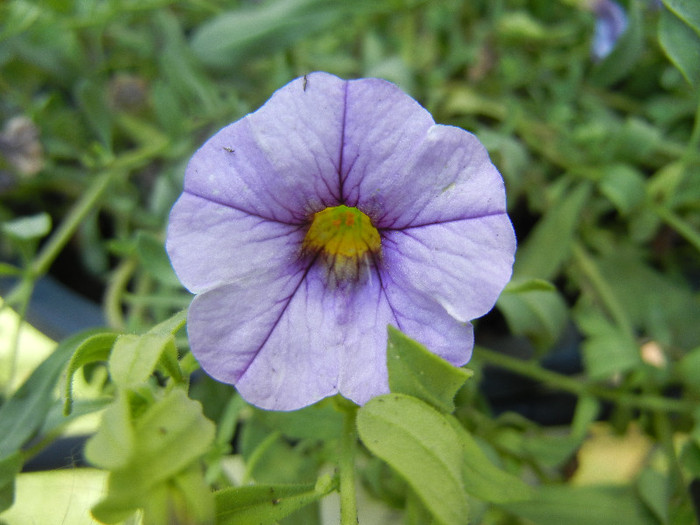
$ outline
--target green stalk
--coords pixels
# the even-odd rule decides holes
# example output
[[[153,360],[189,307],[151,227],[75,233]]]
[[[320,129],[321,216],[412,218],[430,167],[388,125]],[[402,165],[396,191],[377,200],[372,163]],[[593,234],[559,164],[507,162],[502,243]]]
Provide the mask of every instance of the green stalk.
[[[700,234],[688,223],[671,210],[663,206],[654,206],[654,212],[669,226],[688,241],[696,250],[700,251]]]
[[[356,415],[356,407],[344,407],[344,415],[343,431],[341,439],[339,463],[340,499],[340,525],[357,525],[358,521],[355,487],[355,464],[354,462],[357,439],[357,435],[355,423]]]
[[[596,292],[606,309],[613,319],[619,328],[623,330],[626,335],[634,340],[634,331],[633,326],[624,308],[619,302],[613,291],[599,270],[598,267],[590,256],[580,244],[576,243],[573,246],[573,254],[577,264]]]
[[[535,380],[545,383],[555,389],[572,393],[580,397],[587,395],[610,401],[618,405],[645,410],[668,412],[690,413],[694,410],[694,406],[691,402],[650,395],[639,395],[626,393],[592,384],[544,369],[534,362],[526,361],[481,347],[476,347],[474,354],[478,360]]]
[[[45,245],[39,253],[31,266],[32,277],[37,279],[45,274],[51,265],[89,213],[94,210],[98,202],[106,191],[110,183],[116,176],[115,171],[110,171],[96,177],[83,195],[75,204]]]

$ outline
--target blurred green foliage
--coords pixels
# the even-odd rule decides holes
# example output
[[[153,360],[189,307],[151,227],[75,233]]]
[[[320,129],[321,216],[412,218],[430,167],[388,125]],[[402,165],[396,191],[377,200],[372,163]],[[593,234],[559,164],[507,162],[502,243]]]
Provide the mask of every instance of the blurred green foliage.
[[[19,275],[23,284],[6,297],[9,304],[24,313],[36,279],[48,272],[101,303],[113,331],[143,332],[187,305],[189,298],[172,274],[162,244],[168,211],[181,191],[186,160],[212,132],[258,108],[279,86],[310,71],[323,70],[346,78],[378,76],[395,82],[429,109],[437,122],[459,126],[478,135],[505,178],[511,215],[520,241],[513,282],[476,332],[502,336],[483,338],[486,346],[517,345],[527,362],[476,348],[474,374],[457,395],[454,421],[412,398],[394,397],[408,419],[415,411],[459,426],[448,430],[490,459],[496,481],[515,474],[542,488],[528,501],[512,502],[470,491],[466,501],[458,493],[464,482],[448,459],[435,472],[448,469],[457,507],[440,509],[429,481],[419,479],[424,464],[408,465],[405,447],[426,447],[406,426],[401,435],[370,445],[360,451],[364,492],[411,523],[424,523],[431,510],[438,521],[458,523],[454,510],[468,508],[473,522],[488,523],[641,523],[686,524],[694,519],[688,485],[700,475],[700,316],[700,18],[693,2],[665,0],[663,8],[642,0],[624,2],[630,24],[612,54],[595,64],[589,52],[595,19],[585,0],[266,0],[103,0],[8,0],[0,4],[0,258],[0,275]],[[179,501],[181,491],[203,486],[225,489],[193,514],[204,522],[216,510],[222,523],[236,512],[279,517],[307,505],[282,523],[320,523],[318,500],[337,487],[318,473],[333,459],[342,419],[327,401],[293,414],[271,414],[246,406],[227,388],[202,379],[190,387],[190,397],[201,401],[205,415],[217,423],[216,438],[207,433],[170,479],[155,476],[146,483],[155,496],[150,515],[158,514],[158,501]],[[116,396],[109,413],[129,428],[149,427],[140,445],[158,442],[158,428],[177,423],[158,411],[170,403],[202,419],[194,400],[182,398],[173,346],[180,347],[185,377],[197,367],[187,358],[185,338],[173,339],[172,330],[141,356],[150,363],[134,385],[118,373],[103,386],[105,395]],[[579,396],[571,427],[556,433],[514,414],[494,415],[478,388],[488,363],[539,380],[545,389],[564,390]],[[23,403],[40,403],[29,425],[6,434],[0,460],[0,505],[12,503],[12,479],[21,467],[31,437],[56,438],[56,428],[40,429],[59,364],[85,341],[68,339],[26,386],[2,404],[0,427],[14,426]],[[573,483],[571,469],[586,438],[605,401],[608,427],[623,438],[634,421],[654,445],[633,476],[614,484],[607,479]],[[583,370],[575,380],[540,367],[570,329],[580,341]],[[113,485],[98,514],[113,521],[133,508],[119,499],[132,488],[121,477],[142,467],[127,458],[112,473]],[[150,341],[134,336],[112,347],[114,336],[108,345],[86,346],[69,372],[120,355]],[[246,467],[243,479],[267,484],[243,494],[229,491],[232,436]],[[383,434],[392,416],[372,405],[365,409],[361,432]],[[158,367],[169,388],[148,377],[163,353],[173,357]],[[96,449],[89,456],[97,466],[113,467]],[[448,457],[458,457],[467,446],[450,442]],[[109,417],[91,443],[109,436]],[[417,392],[421,389],[407,371],[400,379]],[[450,408],[443,391],[432,394]]]

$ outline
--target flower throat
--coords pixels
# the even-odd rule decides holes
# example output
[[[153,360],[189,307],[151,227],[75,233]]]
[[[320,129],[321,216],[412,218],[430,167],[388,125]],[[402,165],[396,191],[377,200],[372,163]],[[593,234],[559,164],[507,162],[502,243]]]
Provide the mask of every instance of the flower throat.
[[[303,242],[303,250],[320,256],[328,271],[328,275],[336,282],[352,280],[356,281],[360,279],[364,269],[368,268],[372,257],[380,254],[381,246],[381,239],[377,230],[373,225],[369,217],[357,208],[342,205],[327,208],[314,214],[311,224]]]

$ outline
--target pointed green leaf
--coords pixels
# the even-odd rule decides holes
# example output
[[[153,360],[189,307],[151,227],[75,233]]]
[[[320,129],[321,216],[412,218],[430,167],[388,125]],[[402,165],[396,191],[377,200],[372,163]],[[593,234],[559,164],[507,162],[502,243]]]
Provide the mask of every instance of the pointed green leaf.
[[[64,415],[67,416],[72,412],[72,390],[73,378],[76,372],[85,365],[95,362],[102,361],[107,361],[111,349],[119,334],[112,332],[104,332],[95,334],[87,338],[77,347],[70,360],[67,368],[65,382],[65,388]]]
[[[133,446],[127,462],[110,473],[107,496],[93,510],[94,516],[106,523],[117,523],[127,518],[139,508],[144,508],[153,488],[157,493],[159,483],[175,478],[208,451],[214,439],[215,425],[203,415],[201,404],[189,398],[184,390],[174,388],[163,398],[150,407],[133,422]],[[125,433],[124,428],[129,426],[122,422],[122,426],[106,427],[102,442],[94,445],[94,437],[88,444],[91,458],[96,457],[102,461],[106,455],[104,450],[98,450],[98,444],[109,450],[110,442],[118,442]]]
[[[462,467],[463,479],[466,492],[482,500],[495,503],[502,503],[512,501],[526,500],[532,496],[532,489],[517,477],[497,467],[484,453],[476,441],[460,423],[453,416],[448,419],[458,437],[459,442],[462,448]]]
[[[161,283],[173,287],[180,287],[181,285],[179,280],[175,274],[169,259],[165,250],[163,241],[148,233],[141,231],[136,235],[136,252],[143,267],[152,277]]]
[[[448,418],[421,400],[401,394],[389,394],[373,398],[358,411],[357,420],[358,433],[362,441],[371,452],[386,462],[406,480],[438,522],[444,525],[461,525],[467,522],[468,508],[461,471],[462,457],[462,445]]]
[[[539,525],[650,525],[658,523],[634,494],[629,486],[592,486],[576,487],[568,485],[551,485],[539,487],[533,498],[527,501],[507,503],[500,506],[516,515],[527,519]]]
[[[698,33],[700,36],[700,3],[696,0],[663,0],[664,5]]]
[[[588,200],[591,190],[590,186],[584,183],[576,187],[542,217],[518,251],[514,267],[514,277],[519,278],[538,278],[551,281],[556,276],[562,263],[566,260],[570,253],[575,231],[579,223],[580,215]]]
[[[400,393],[414,396],[445,412],[452,412],[455,408],[453,400],[457,392],[465,382],[472,375],[471,371],[456,367],[430,351],[425,347],[391,326],[388,326],[387,362],[390,388],[393,393]]]
[[[528,336],[539,348],[548,348],[558,340],[566,324],[568,308],[564,300],[555,288],[550,284],[548,290],[534,284],[547,282],[538,280],[517,281],[510,290],[506,288],[497,301],[497,306],[506,319],[512,334]],[[526,285],[532,283],[531,287]]]
[[[114,383],[120,388],[133,389],[145,382],[153,372],[163,353],[167,350],[171,352],[175,349],[174,337],[170,335],[163,335],[149,333],[141,335],[126,334],[119,337],[116,342],[109,358],[109,372]]]
[[[696,31],[670,11],[662,10],[660,17],[658,32],[659,43],[670,60],[680,71],[689,83],[696,89],[700,87],[700,35]]]
[[[131,459],[134,447],[134,430],[132,426],[128,400],[125,395],[120,395],[103,413],[100,425],[96,434],[89,439],[85,447],[85,456],[91,464],[104,469],[116,469],[126,466]]]
[[[328,478],[320,478],[316,484],[290,485],[260,485],[236,487],[224,489],[215,493],[216,509],[216,525],[259,525],[272,524],[306,506],[319,500],[336,488],[335,484]]]
[[[1,459],[0,460],[0,513],[12,506],[14,502],[15,492],[15,479],[22,469],[23,463],[21,452],[17,451]]]
[[[12,454],[22,446],[42,425],[50,408],[55,402],[54,391],[64,368],[78,346],[84,341],[100,331],[90,330],[70,337],[61,342],[45,361],[39,365],[31,375],[12,397],[4,403],[0,409],[0,459]]]

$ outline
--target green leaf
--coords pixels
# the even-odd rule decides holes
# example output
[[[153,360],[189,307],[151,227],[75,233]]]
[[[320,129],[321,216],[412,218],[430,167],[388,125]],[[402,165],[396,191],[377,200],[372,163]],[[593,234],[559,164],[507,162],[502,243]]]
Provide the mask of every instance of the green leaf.
[[[438,522],[444,525],[461,525],[467,522],[468,506],[462,479],[462,445],[448,418],[421,400],[400,393],[375,397],[358,410],[357,426],[360,439],[371,452],[386,462],[406,480]]]
[[[159,484],[177,476],[207,452],[214,439],[215,425],[203,415],[201,404],[188,398],[184,390],[176,388],[145,411],[141,416],[131,423],[123,421],[123,413],[106,422],[98,433],[105,429],[100,440],[95,445],[96,435],[87,443],[88,458],[103,461],[108,455],[107,451],[120,450],[128,455],[121,465],[110,473],[107,496],[93,510],[93,516],[106,523],[117,523],[129,517],[136,509],[144,507],[153,490],[160,491]],[[129,447],[124,445],[124,436],[133,435],[133,444],[129,454]],[[106,445],[105,449],[99,448],[107,442],[116,442],[120,445]],[[128,431],[129,424],[133,425],[133,434]]]
[[[656,521],[646,510],[641,502],[634,494],[629,486],[593,486],[577,487],[569,485],[550,485],[539,487],[531,500],[501,504],[501,507],[518,516],[530,520],[538,525],[656,525]]]
[[[584,312],[582,308],[577,315],[578,324],[581,329],[588,337],[582,344],[583,359],[587,373],[591,379],[606,379],[616,373],[621,373],[633,369],[641,364],[641,360],[639,348],[635,340],[618,327],[610,322],[598,311],[591,309]]]
[[[215,503],[213,494],[205,482],[201,468],[197,465],[193,465],[169,480],[159,483],[149,492],[149,496],[145,501],[143,512],[143,522],[150,525],[193,524],[213,524],[215,516]]]
[[[18,218],[2,223],[2,232],[9,237],[17,241],[26,241],[39,239],[50,233],[52,223],[51,218],[47,213],[43,212],[32,216]]]
[[[25,444],[42,425],[49,410],[55,401],[53,394],[60,377],[61,373],[77,347],[84,341],[99,331],[89,330],[72,336],[62,341],[45,361],[39,365],[31,375],[12,397],[4,403],[0,409],[0,459],[12,454]]]
[[[700,34],[690,26],[673,13],[667,10],[662,10],[659,23],[658,32],[659,43],[670,60],[680,71],[688,82],[696,89],[700,88]]]
[[[22,455],[19,450],[1,459],[0,460],[0,513],[13,505],[15,496],[15,479],[22,469],[23,463]]]
[[[104,83],[99,83],[85,78],[78,82],[75,91],[75,96],[81,108],[83,114],[104,147],[111,152],[113,135],[113,119],[106,96],[106,91]]]
[[[111,352],[109,359],[109,370],[112,380],[119,388],[128,389],[134,389],[146,381],[152,374],[163,353],[168,349],[172,352],[175,348],[174,336],[169,334],[165,335],[147,333],[142,335],[125,334],[118,338]]]
[[[23,273],[21,269],[13,265],[4,262],[0,262],[0,276],[19,276]]]
[[[505,318],[512,333],[516,335],[527,335],[539,348],[548,348],[558,339],[566,324],[568,308],[564,300],[555,288],[545,281],[537,280],[516,280],[511,288],[506,288],[497,301],[497,306]],[[548,287],[544,289],[542,283],[546,283]]]
[[[464,485],[467,493],[485,501],[496,503],[524,500],[530,498],[532,494],[532,489],[517,477],[497,467],[484,453],[476,441],[460,423],[453,416],[448,419],[458,437],[459,443],[462,448],[462,459],[461,463]]]
[[[163,241],[148,233],[141,231],[136,235],[136,252],[143,267],[154,279],[165,285],[175,287],[180,287],[181,285],[179,280],[175,274],[164,247]]]
[[[625,77],[634,67],[644,51],[645,47],[642,15],[638,0],[633,0],[629,5],[627,27],[617,42],[611,53],[593,68],[592,82],[602,86],[608,86]]]
[[[556,277],[562,263],[568,258],[576,229],[579,223],[580,215],[588,200],[591,190],[589,184],[583,183],[575,188],[559,202],[549,209],[532,231],[525,242],[518,250],[514,267],[514,277],[519,278],[535,278],[550,280]]]
[[[188,310],[186,309],[175,314],[171,317],[161,322],[149,330],[149,333],[161,335],[166,334],[174,335],[185,326],[186,323]]]
[[[455,410],[454,397],[468,378],[472,376],[472,372],[462,368],[455,367],[445,360],[429,351],[426,347],[413,340],[392,326],[388,326],[387,364],[391,392],[412,395],[430,404],[439,410],[450,413]]]
[[[95,334],[87,338],[77,347],[70,360],[67,368],[65,382],[65,388],[64,415],[67,416],[71,413],[73,401],[72,394],[73,377],[78,370],[84,366],[91,363],[101,361],[107,361],[111,349],[119,334],[112,332],[104,332]]]
[[[664,5],[698,33],[700,36],[700,3],[695,0],[663,0]]]
[[[327,477],[319,479],[316,484],[290,485],[260,485],[236,487],[220,490],[215,493],[216,509],[216,525],[259,525],[272,524],[304,507],[321,499],[335,489],[336,485]]]
[[[626,215],[639,206],[644,202],[646,195],[645,179],[640,172],[626,164],[619,164],[610,166],[606,168],[604,175],[599,184],[599,188],[602,194],[606,196],[615,206],[621,214]]]
[[[89,516],[87,511],[97,500],[106,480],[106,472],[88,468],[63,468],[58,470],[21,473],[16,478],[16,492],[14,505],[0,515],[0,522],[4,525],[95,525],[95,521]]]
[[[658,519],[660,523],[664,524],[669,522],[669,484],[666,476],[650,468],[646,468],[639,476],[637,482],[637,489],[642,500]]]
[[[543,279],[514,279],[507,283],[507,284],[502,293],[523,293],[535,291],[546,292],[556,291],[556,287],[551,283]]]
[[[90,463],[98,467],[109,470],[125,467],[132,458],[135,438],[131,419],[129,403],[126,395],[121,394],[103,413],[100,425],[95,435],[88,440],[85,447],[85,456]]]
[[[212,67],[229,69],[242,60],[249,60],[257,55],[270,55],[279,50],[288,49],[290,45],[313,34],[342,23],[349,14],[357,16],[363,11],[374,12],[392,7],[390,3],[373,1],[357,0],[351,3],[338,0],[276,0],[244,9],[223,13],[199,27],[191,40],[192,51],[202,63]]]
[[[12,503],[13,484],[7,481],[6,476],[10,476],[12,471],[21,469],[21,456],[19,452],[22,446],[38,432],[55,402],[53,395],[61,373],[76,347],[87,338],[94,334],[94,330],[70,336],[58,345],[45,361],[39,365],[21,387],[0,408],[0,512]]]

